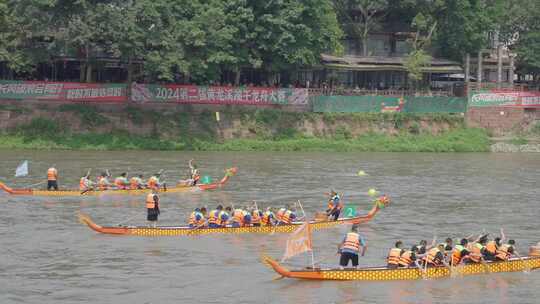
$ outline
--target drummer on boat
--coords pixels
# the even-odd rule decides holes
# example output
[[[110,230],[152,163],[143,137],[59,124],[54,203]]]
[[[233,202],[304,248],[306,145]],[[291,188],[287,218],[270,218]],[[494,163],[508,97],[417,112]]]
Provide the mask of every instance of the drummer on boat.
[[[194,186],[199,182],[200,178],[200,174],[196,164],[194,163],[194,159],[191,159],[189,162],[190,174],[191,186]]]
[[[329,197],[328,204],[326,212],[328,217],[332,220],[337,221],[342,210],[343,206],[341,202],[341,198],[337,193],[337,192],[332,189],[330,193],[329,192]]]
[[[47,172],[47,190],[49,190],[53,189],[56,191],[58,191],[58,172],[54,165],[48,169]]]

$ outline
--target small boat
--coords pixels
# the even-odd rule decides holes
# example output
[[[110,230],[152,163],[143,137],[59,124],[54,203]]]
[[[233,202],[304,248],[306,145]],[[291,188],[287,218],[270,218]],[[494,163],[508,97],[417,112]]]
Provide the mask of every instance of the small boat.
[[[0,189],[12,195],[43,196],[54,196],[58,197],[65,196],[88,196],[111,195],[140,195],[151,192],[151,189],[138,189],[120,190],[116,189],[83,191],[75,189],[52,191],[35,189],[12,189],[0,181]],[[226,170],[224,177],[218,182],[206,184],[198,184],[194,186],[180,185],[172,187],[163,187],[159,189],[159,193],[175,193],[195,191],[202,191],[220,188],[226,184],[230,178],[236,174],[237,168],[233,167]]]
[[[415,267],[392,269],[385,267],[377,267],[336,269],[308,268],[301,270],[289,270],[269,256],[262,256],[263,263],[270,267],[282,277],[307,280],[349,280],[372,281],[405,280],[432,279],[445,278],[468,275],[509,272],[528,271],[540,268],[540,256],[528,256],[521,258],[512,258],[507,261],[499,261],[474,264],[467,264],[448,268],[444,266],[430,267],[423,269]]]
[[[136,226],[101,226],[93,222],[89,216],[82,214],[78,216],[81,222],[97,232],[105,234],[124,235],[149,236],[184,236],[195,235],[218,234],[233,234],[256,233],[262,234],[285,233],[291,233],[306,222],[294,222],[288,225],[268,226],[233,227],[213,228],[192,228],[188,226],[160,226],[156,227]],[[337,221],[319,220],[310,221],[311,230],[318,230],[330,228],[342,224],[358,224],[367,222],[374,218],[380,208],[376,203],[367,215],[338,219]]]

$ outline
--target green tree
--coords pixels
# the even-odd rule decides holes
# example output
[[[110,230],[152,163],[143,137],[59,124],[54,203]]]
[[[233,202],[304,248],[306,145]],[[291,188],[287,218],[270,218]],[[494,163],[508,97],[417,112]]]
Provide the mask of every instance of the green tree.
[[[354,38],[359,38],[362,44],[362,56],[369,56],[368,50],[369,34],[380,28],[385,17],[389,9],[389,4],[388,0],[333,0],[334,6],[340,17],[344,26],[349,34]],[[355,13],[359,13],[358,17]]]

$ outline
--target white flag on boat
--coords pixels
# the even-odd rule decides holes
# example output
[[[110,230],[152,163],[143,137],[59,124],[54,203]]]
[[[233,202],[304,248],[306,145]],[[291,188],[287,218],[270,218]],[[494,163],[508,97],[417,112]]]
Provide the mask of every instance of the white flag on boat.
[[[15,177],[20,177],[27,176],[28,174],[28,162],[29,161],[25,160],[18,166],[16,170]]]

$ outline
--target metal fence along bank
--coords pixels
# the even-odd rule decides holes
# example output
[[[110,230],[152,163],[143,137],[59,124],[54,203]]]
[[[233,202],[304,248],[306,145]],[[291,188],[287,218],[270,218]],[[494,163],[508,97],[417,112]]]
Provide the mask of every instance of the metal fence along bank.
[[[433,96],[421,96],[361,95],[354,96],[310,94],[310,90],[303,88],[245,87],[184,85],[170,84],[118,84],[24,81],[0,81],[0,101],[23,102],[89,103],[98,104],[102,103],[131,104],[171,104],[238,105],[266,107],[275,107],[286,110],[290,108],[303,111],[324,112],[397,112],[420,113],[466,113],[469,107],[540,107],[540,92],[504,90],[476,90],[469,92],[469,97]]]

